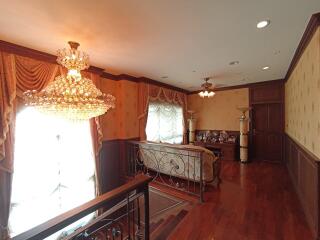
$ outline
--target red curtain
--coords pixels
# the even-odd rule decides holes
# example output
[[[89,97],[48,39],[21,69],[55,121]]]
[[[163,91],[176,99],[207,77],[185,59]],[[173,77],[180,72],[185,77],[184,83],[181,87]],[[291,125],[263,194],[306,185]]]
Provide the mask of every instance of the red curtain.
[[[14,132],[16,111],[17,99],[22,97],[22,93],[27,90],[41,90],[58,75],[67,72],[61,66],[54,64],[36,60],[29,58],[3,52],[0,51],[0,119],[1,123],[0,128],[0,208],[1,212],[0,217],[0,239],[9,239],[8,228],[8,222],[10,207],[11,189],[14,158],[14,142],[15,130]],[[93,140],[97,170],[97,195],[100,189],[99,152],[101,147],[102,133],[100,127],[99,118],[91,120],[91,132]],[[99,85],[99,75],[92,74],[91,79]]]
[[[99,196],[102,192],[102,187],[101,173],[102,175],[101,168],[100,153],[102,145],[103,134],[101,126],[101,117],[98,117],[90,119],[90,126],[92,141],[95,160],[96,174],[95,173],[96,181],[96,195]],[[101,80],[99,75],[91,73],[91,74],[87,73],[83,74],[86,75],[91,79],[98,89],[100,89],[101,85]]]
[[[146,127],[148,114],[149,94],[149,85],[143,82],[140,82],[138,88],[138,112],[139,130],[139,134],[140,140],[146,140]]]

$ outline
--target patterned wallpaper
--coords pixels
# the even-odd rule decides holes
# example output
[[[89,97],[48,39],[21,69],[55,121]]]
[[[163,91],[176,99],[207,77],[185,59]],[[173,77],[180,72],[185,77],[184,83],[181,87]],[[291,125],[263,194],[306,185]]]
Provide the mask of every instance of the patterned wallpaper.
[[[230,90],[222,91],[217,91],[213,98],[207,99],[200,98],[197,94],[193,94],[188,96],[188,109],[196,111],[197,125],[196,129],[202,130],[213,129],[224,130],[228,130],[239,131],[239,118],[241,114],[237,107],[249,107],[249,92],[248,88],[243,88],[241,89]]]
[[[116,97],[116,108],[109,111],[102,118],[103,140],[122,139],[134,138],[139,136],[138,128],[137,113],[138,87],[137,83],[129,81],[123,80],[117,81],[106,79],[102,79],[101,86],[102,92],[106,93],[110,93]]]
[[[291,75],[285,85],[285,130],[288,135],[297,141],[318,157],[320,157],[320,79],[320,28],[318,28]]]
[[[134,138],[139,136],[139,130],[137,118],[138,83],[125,80],[116,81],[107,79],[103,79],[101,83],[101,90],[105,93],[110,93],[116,97],[116,108],[109,111],[102,118],[103,140],[122,139]],[[188,96],[188,108],[197,111],[196,117],[198,118],[197,129],[214,129],[239,130],[239,119],[240,113],[236,108],[239,106],[248,106],[248,88],[241,89],[222,91],[218,91],[212,99],[202,99],[196,94]]]
[[[138,91],[138,83],[124,80],[123,81],[119,81],[118,90],[119,101],[118,105],[119,109],[119,139],[126,139],[130,138],[139,137],[138,115],[137,111]]]
[[[103,140],[119,139],[118,138],[117,124],[118,114],[118,103],[119,99],[117,90],[117,86],[118,82],[116,81],[111,80],[102,78],[101,84],[100,87],[102,92],[111,94],[116,97],[116,108],[114,109],[109,110],[107,113],[102,116],[101,124],[102,126],[103,136]]]

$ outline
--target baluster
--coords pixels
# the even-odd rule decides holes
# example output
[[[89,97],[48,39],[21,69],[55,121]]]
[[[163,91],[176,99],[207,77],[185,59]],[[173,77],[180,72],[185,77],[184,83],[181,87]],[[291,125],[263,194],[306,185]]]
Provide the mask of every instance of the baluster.
[[[133,232],[133,239],[137,238],[136,237],[135,232],[135,224],[136,226],[135,221],[135,200],[134,200],[131,202],[132,206],[132,218]]]
[[[189,153],[190,153],[188,150],[188,168],[187,172],[188,170],[187,183],[187,190],[189,193],[190,189],[190,157]]]
[[[139,151],[139,147],[140,146],[136,145],[134,147],[134,175],[133,173],[134,177],[137,173],[137,165],[138,159],[139,155],[138,157]]]
[[[202,172],[203,168],[203,152],[201,152],[200,159],[200,202],[203,203],[203,189],[204,191],[203,186],[203,170]]]
[[[126,203],[127,209],[127,226],[128,240],[132,239],[131,238],[130,233],[130,209],[129,202],[130,204],[129,199],[129,193],[127,193],[127,205]]]
[[[139,202],[140,197],[138,198],[137,199],[137,209],[138,213],[137,211],[138,223],[138,231],[140,234],[141,229],[140,216],[140,200]]]
[[[149,240],[149,190],[148,185],[145,185],[144,190],[144,200],[145,216],[145,220],[144,218],[145,225],[144,234],[145,240]]]

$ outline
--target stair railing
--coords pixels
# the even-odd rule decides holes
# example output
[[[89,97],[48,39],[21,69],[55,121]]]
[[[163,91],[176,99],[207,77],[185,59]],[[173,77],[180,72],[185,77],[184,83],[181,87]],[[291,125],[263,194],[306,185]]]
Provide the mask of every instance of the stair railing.
[[[138,175],[129,182],[90,201],[82,205],[60,215],[50,220],[12,238],[12,240],[39,240],[48,237],[91,213],[98,211],[101,213],[86,225],[75,230],[66,236],[59,238],[67,240],[71,239],[75,240],[86,239],[90,240],[111,239],[126,239],[130,240],[137,239],[149,239],[149,183],[152,179],[145,175]],[[143,232],[140,224],[140,203],[136,204],[142,196],[144,199],[144,223]],[[117,204],[106,210],[107,205],[116,200],[120,200]],[[135,214],[138,214],[138,219],[136,222],[136,218]]]

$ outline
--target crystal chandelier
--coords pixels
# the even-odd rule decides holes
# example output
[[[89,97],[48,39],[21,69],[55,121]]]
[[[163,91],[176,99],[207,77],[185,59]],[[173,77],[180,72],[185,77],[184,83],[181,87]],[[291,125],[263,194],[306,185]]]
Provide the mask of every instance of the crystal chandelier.
[[[205,97],[210,98],[214,96],[215,94],[216,93],[211,90],[212,84],[213,83],[208,83],[208,80],[211,78],[209,77],[205,78],[204,79],[205,83],[204,83],[200,86],[204,89],[202,91],[198,93],[200,97],[205,98]]]
[[[93,84],[92,80],[81,76],[81,70],[89,68],[89,56],[85,53],[77,50],[79,43],[73,42],[68,42],[71,48],[58,50],[58,54],[57,62],[68,69],[67,75],[62,75],[58,76],[41,91],[31,90],[24,92],[24,100],[26,101],[26,105],[33,106],[46,113],[50,113],[73,120],[84,120],[104,114],[111,108],[115,108],[115,97],[109,94],[104,94]]]

